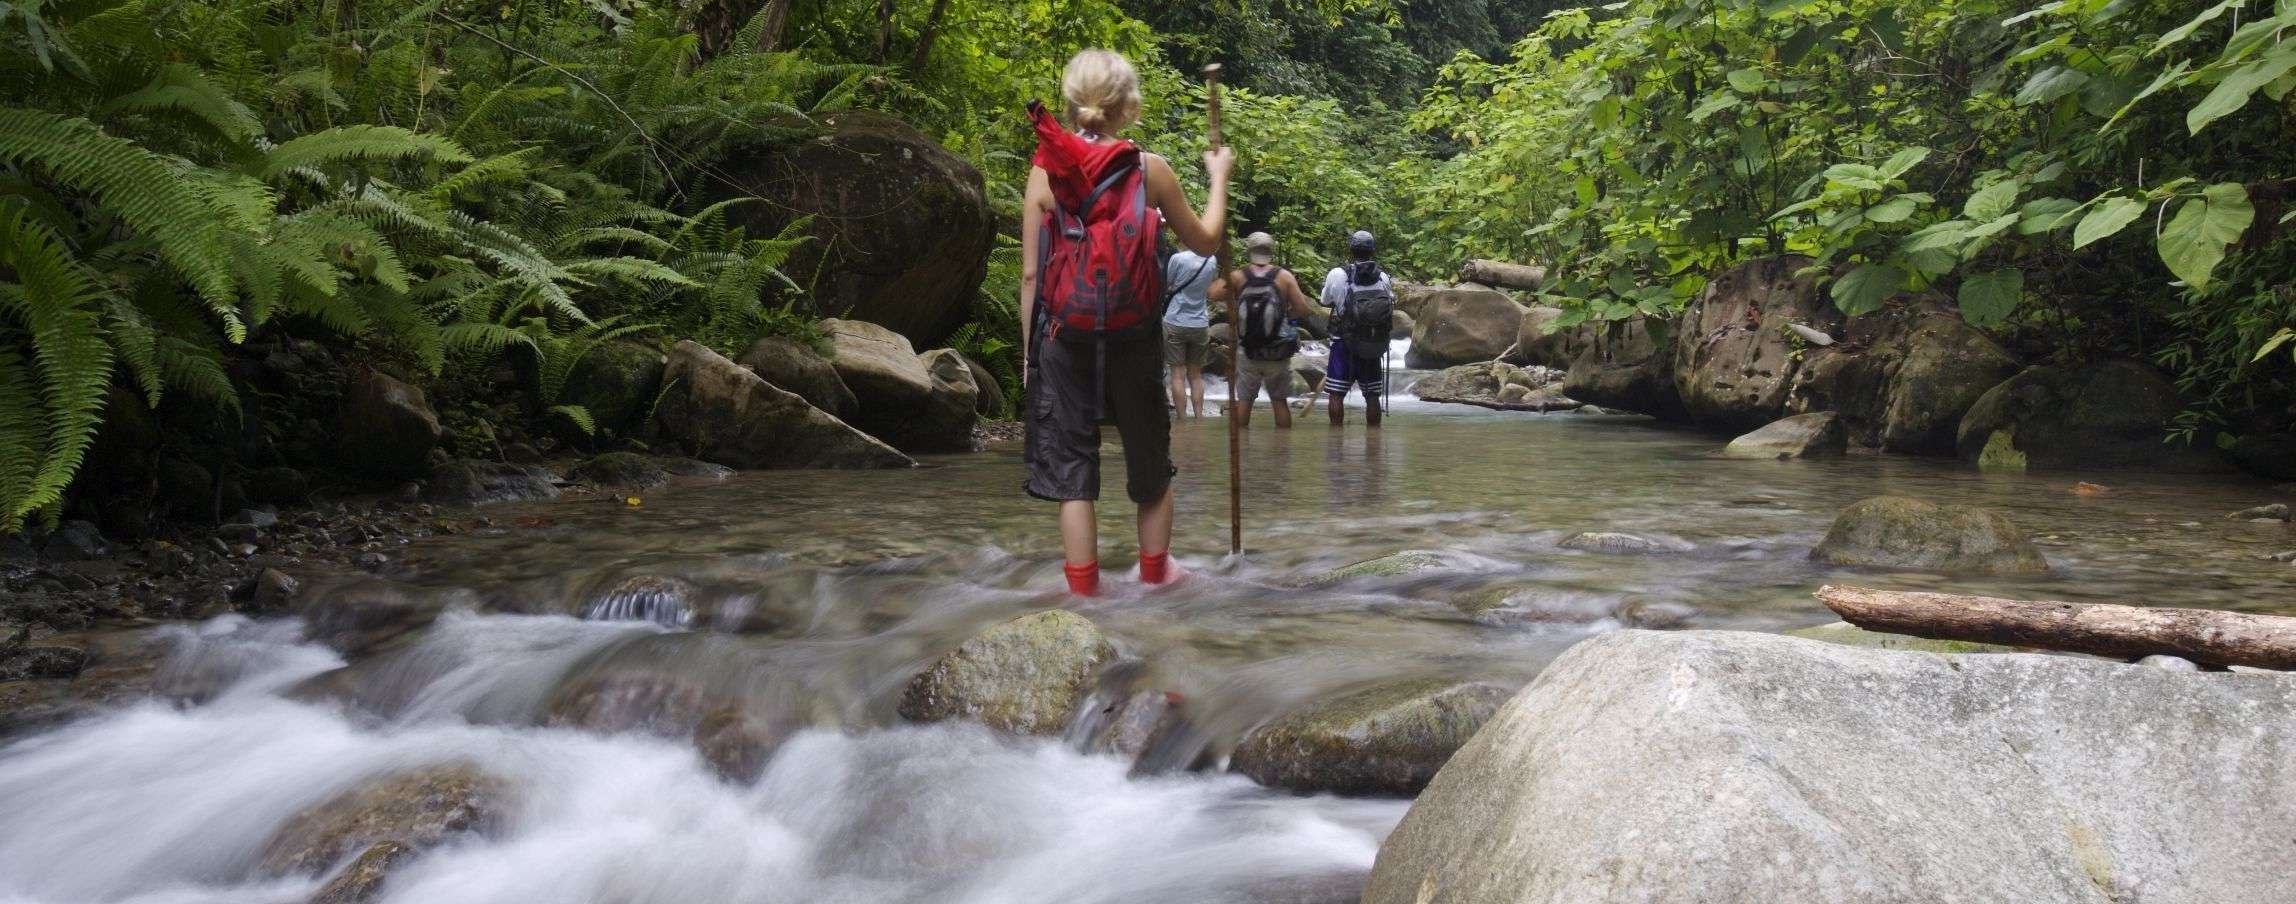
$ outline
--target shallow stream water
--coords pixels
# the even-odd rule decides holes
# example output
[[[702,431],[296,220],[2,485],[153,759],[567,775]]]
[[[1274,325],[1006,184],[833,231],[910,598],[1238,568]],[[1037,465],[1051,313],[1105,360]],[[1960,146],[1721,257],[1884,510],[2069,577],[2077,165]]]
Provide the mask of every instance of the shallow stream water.
[[[306,618],[258,622],[236,617],[160,630],[185,700],[145,703],[0,746],[0,903],[260,904],[306,900],[316,877],[266,878],[257,866],[270,836],[292,815],[368,778],[419,766],[466,762],[513,785],[517,804],[497,831],[424,854],[392,874],[388,902],[1319,902],[1348,900],[1407,802],[1273,793],[1215,767],[1256,722],[1333,693],[1405,677],[1463,677],[1519,686],[1578,639],[1627,626],[1784,630],[1832,620],[1809,594],[1826,581],[2068,599],[2296,612],[2291,566],[2261,556],[2296,547],[2291,529],[2223,517],[2276,495],[2258,481],[2129,473],[1984,475],[1954,463],[1886,456],[1803,463],[1719,460],[1719,439],[1617,415],[1503,413],[1404,400],[1380,431],[1329,428],[1319,410],[1283,433],[1259,416],[1245,444],[1246,555],[1227,557],[1225,423],[1187,420],[1177,430],[1180,583],[1149,590],[1131,577],[1130,505],[1103,507],[1104,598],[1065,598],[1050,507],[1021,496],[1018,447],[937,459],[910,472],[765,472],[680,484],[642,497],[494,506],[494,527],[410,546],[384,575],[328,582]],[[1078,737],[1020,741],[961,726],[901,726],[893,710],[909,676],[984,626],[1054,605],[1085,613],[1113,637],[1125,658],[1093,707],[1139,687],[1177,693],[1189,706],[1187,742],[1141,770]],[[1812,565],[1805,554],[1845,503],[1886,492],[2002,509],[2037,539],[2055,568],[2048,576],[1992,579],[1849,573]],[[751,780],[728,780],[677,731],[658,730],[709,701],[730,701],[774,736]],[[1334,567],[1405,549],[1438,550],[1446,569],[1307,590],[1299,582]],[[1567,551],[1558,542],[1581,530],[1622,530],[1681,542],[1688,551],[1640,556]],[[2084,479],[2111,488],[2094,496],[2072,492]]]

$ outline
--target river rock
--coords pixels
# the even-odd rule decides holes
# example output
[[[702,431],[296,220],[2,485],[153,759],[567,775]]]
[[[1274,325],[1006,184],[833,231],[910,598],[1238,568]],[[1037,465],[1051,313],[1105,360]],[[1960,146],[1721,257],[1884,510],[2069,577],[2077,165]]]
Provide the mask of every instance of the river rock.
[[[0,682],[20,681],[35,679],[63,679],[77,676],[89,662],[89,654],[85,646],[61,641],[40,640],[0,649]]]
[[[735,147],[711,169],[733,184],[707,180],[697,186],[697,205],[731,197],[758,197],[767,202],[734,205],[727,218],[755,238],[773,236],[805,217],[807,241],[781,268],[807,283],[815,312],[881,324],[926,347],[943,342],[969,319],[982,283],[996,228],[981,174],[969,163],[898,118],[862,109],[821,114],[805,124],[825,130],[818,137]]]
[[[2017,647],[1972,641],[1946,640],[1865,630],[1841,620],[1785,632],[1786,636],[1820,641],[1848,646],[1873,649],[1951,654],[2029,652]]]
[[[1671,419],[1683,417],[1683,408],[1674,378],[1673,335],[1678,328],[1667,321],[1648,318],[1635,318],[1621,321],[1584,325],[1574,330],[1579,336],[1559,389],[1568,396],[1591,405]]]
[[[1582,324],[1566,327],[1558,324],[1565,312],[1555,306],[1533,305],[1526,308],[1519,325],[1515,341],[1503,359],[1519,366],[1537,365],[1559,370],[1567,370],[1575,358],[1591,341],[1594,325]]]
[[[250,601],[253,611],[260,613],[285,613],[292,607],[301,588],[301,581],[275,569],[265,568],[253,580]]]
[[[1401,310],[1396,310],[1391,313],[1391,320],[1390,341],[1396,341],[1407,340],[1411,338],[1415,329],[1415,321],[1411,315]]]
[[[1440,552],[1431,550],[1408,550],[1355,563],[1308,578],[1299,585],[1306,588],[1328,587],[1357,579],[1405,577],[1445,569],[1451,565],[1450,559]]]
[[[1243,736],[1229,767],[1263,785],[1305,792],[1408,795],[1418,791],[1512,694],[1509,688],[1437,678],[1375,687],[1308,707],[1259,725]]]
[[[895,468],[915,465],[907,456],[805,402],[801,397],[768,384],[756,375],[690,339],[674,346],[665,380],[675,381],[656,414],[665,435],[687,446],[694,455],[709,461],[740,468]]]
[[[1561,548],[1581,551],[1612,554],[1645,554],[1692,551],[1695,547],[1691,544],[1675,538],[1614,531],[1588,531],[1575,534],[1559,542]]]
[[[2046,572],[2050,567],[2022,530],[1998,512],[1970,506],[1940,505],[1905,497],[1879,496],[1853,503],[1838,516],[1822,541],[1809,555],[1812,560],[1828,564],[1857,567],[1910,569],[1969,574],[2025,574]]]
[[[598,428],[614,435],[626,435],[639,431],[661,391],[666,358],[653,344],[618,339],[593,348],[576,363],[567,376],[561,401],[586,408]]]
[[[310,898],[310,904],[366,904],[378,897],[390,870],[417,853],[409,846],[393,841],[384,841],[369,847],[340,873],[331,879]]]
[[[851,417],[857,406],[856,398],[829,360],[808,346],[784,337],[767,336],[759,339],[739,358],[740,363],[777,388],[796,394],[818,409],[841,418]]]
[[[1832,412],[1813,412],[1789,416],[1732,440],[1723,451],[1724,457],[1742,459],[1781,459],[1839,457],[1846,451],[1847,435],[1840,417]]]
[[[2296,899],[2285,834],[2258,829],[2296,825],[2296,677],[2283,674],[2196,674],[2033,654],[1946,656],[1867,650],[1754,633],[1620,631],[1588,640],[1565,652],[1453,757],[1382,846],[1363,898],[1365,904],[1518,904],[1522,902],[2025,902],[2167,901],[2260,904]]]
[[[1751,430],[1787,414],[1786,404],[1804,357],[1797,353],[1805,343],[1787,327],[1793,322],[1838,334],[1842,317],[1809,277],[1795,275],[1811,262],[1806,258],[1787,256],[1745,262],[1714,277],[1699,297],[1686,306],[1673,347],[1673,379],[1684,411],[1692,421],[1712,428],[1739,431]],[[1612,404],[1589,396],[1595,404]]]
[[[358,852],[384,842],[395,842],[414,850],[427,849],[463,834],[483,834],[499,826],[508,811],[510,800],[507,784],[469,764],[456,763],[433,766],[378,777],[352,788],[291,818],[269,841],[261,858],[265,871],[274,874],[317,874]]]
[[[2226,517],[2238,520],[2266,520],[2287,521],[2291,520],[2291,510],[2286,504],[2272,503],[2252,507],[2231,513]]]
[[[430,454],[443,436],[441,426],[421,390],[371,368],[354,373],[342,395],[335,433],[339,458],[346,470],[377,479],[405,479],[424,476],[431,467]]]
[[[971,357],[959,354],[968,368],[978,392],[975,409],[978,415],[985,418],[995,417],[1005,414],[1007,410],[1007,401],[1002,382],[989,369]]]
[[[1787,409],[1800,412],[1838,411],[1850,442],[1887,451],[1922,454],[1951,454],[1960,421],[1981,396],[2019,370],[2017,359],[1955,312],[1943,310],[1935,300],[1925,300],[1844,322],[1844,341],[1826,349],[1806,348]]]
[[[2284,432],[2244,433],[2236,438],[2226,452],[2231,462],[2250,473],[2269,478],[2286,481],[2296,480],[2296,433]]]
[[[979,388],[963,355],[952,349],[937,349],[918,356],[932,380],[932,390],[921,415],[908,421],[904,429],[895,433],[894,446],[916,452],[963,452],[972,450],[972,429],[978,418]]]
[[[544,467],[462,459],[455,459],[439,465],[433,469],[424,489],[424,498],[431,503],[459,505],[556,498],[560,492],[555,485],[555,476]]]
[[[1411,388],[1415,396],[1426,401],[1465,404],[1501,410],[1540,411],[1569,410],[1582,404],[1554,390],[1552,385],[1560,379],[1560,374],[1543,367],[1521,367],[1494,360],[1452,367],[1420,379]]]
[[[650,489],[667,483],[670,477],[668,470],[652,458],[629,452],[611,452],[596,456],[577,465],[570,471],[568,477],[574,482],[594,488],[629,491]]]
[[[2154,369],[2142,363],[2122,360],[2075,366],[2046,365],[2029,368],[1992,388],[1976,401],[1959,425],[1955,449],[1964,460],[1979,461],[1989,445],[2011,448],[2029,468],[2140,468],[2162,470],[2213,470],[2224,466],[2212,449],[2166,442],[2169,420],[2185,407],[2176,387]]]
[[[1497,359],[1514,343],[1524,309],[1503,292],[1481,286],[1458,286],[1431,291],[1420,301],[1418,310],[1411,313],[1415,324],[1406,364],[1411,368],[1430,369]]]
[[[886,328],[866,322],[832,319],[821,322],[835,350],[831,363],[857,400],[850,423],[904,452],[964,451],[970,444],[971,409],[977,399],[977,387],[972,387],[969,372],[960,381],[947,373],[936,375],[924,357],[914,352],[906,338]],[[960,399],[966,411],[953,410]]]
[[[899,703],[899,715],[914,722],[931,722],[962,718],[978,721],[993,728],[1025,735],[1059,735],[1092,687],[1095,670],[1116,657],[1115,647],[1088,618],[1063,610],[1048,610],[1007,621],[976,635],[913,678]]]

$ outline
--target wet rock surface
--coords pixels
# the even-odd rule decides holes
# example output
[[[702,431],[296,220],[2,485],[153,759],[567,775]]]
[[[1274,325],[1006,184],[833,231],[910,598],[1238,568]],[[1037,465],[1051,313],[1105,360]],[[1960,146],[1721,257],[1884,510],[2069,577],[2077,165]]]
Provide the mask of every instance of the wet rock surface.
[[[614,452],[596,456],[577,465],[568,472],[568,478],[577,483],[597,489],[631,491],[652,489],[670,481],[671,473],[662,463],[646,456],[628,452]]]
[[[2139,468],[2205,471],[2223,469],[2223,460],[2210,447],[2166,441],[2169,422],[2185,405],[2174,385],[2146,364],[2130,361],[2112,361],[2076,367],[2032,366],[1989,390],[1974,403],[1959,425],[1955,449],[1964,460],[1979,461],[1991,447],[2013,451],[2016,460],[2029,468]]]
[[[775,387],[798,395],[815,407],[841,418],[849,417],[857,407],[856,398],[827,358],[813,348],[784,337],[769,336],[758,339],[739,359],[739,363]]]
[[[1816,412],[1786,417],[1732,440],[1722,452],[1725,458],[1764,460],[1839,457],[1846,451],[1847,435],[1840,417],[1832,412]]]
[[[1560,373],[1539,366],[1519,367],[1500,360],[1451,367],[1421,379],[1411,387],[1415,396],[1426,401],[1466,404],[1493,409],[1537,412],[1570,410],[1580,407],[1581,403],[1565,396],[1554,387],[1561,378]]]
[[[424,490],[424,498],[430,502],[446,505],[471,505],[497,502],[556,498],[559,493],[555,475],[545,467],[461,459],[444,463],[433,469]]]
[[[1810,557],[1815,561],[1836,565],[1890,569],[1916,569],[1969,574],[2030,574],[2046,572],[2050,566],[2021,529],[1998,512],[1972,506],[1940,505],[1904,497],[1883,496],[1862,500],[1844,509]]]
[[[276,833],[261,858],[264,870],[276,874],[316,874],[375,845],[391,842],[413,850],[428,849],[464,833],[484,833],[501,825],[511,802],[508,784],[467,764],[445,764],[383,776],[346,791],[295,816]]]
[[[1687,417],[1702,425],[1738,431],[1754,429],[1786,414],[1786,404],[1803,359],[1795,352],[1801,341],[1787,326],[1796,323],[1831,332],[1839,329],[1841,316],[1808,277],[1794,275],[1809,263],[1807,258],[1785,257],[1750,261],[1719,274],[1684,312],[1674,347],[1672,375]]]
[[[697,457],[738,468],[867,468],[908,467],[914,464],[907,456],[805,402],[802,397],[773,387],[755,374],[695,342],[683,341],[673,348],[667,378],[675,383],[656,413],[664,434],[686,445]]]
[[[2290,824],[2296,807],[2296,679],[2283,674],[2201,674],[2034,654],[1947,656],[1868,650],[1753,633],[1621,631],[1575,646],[1504,707],[1442,770],[1383,845],[1363,899],[1368,904],[1552,901],[2093,901],[2143,888],[2179,901],[2271,902],[2296,896],[2296,879],[2279,867],[2286,840],[2253,827]]]
[[[1510,689],[1489,684],[1433,679],[1374,687],[1296,711],[1254,728],[1240,741],[1229,767],[1264,785],[1297,791],[1354,794],[1409,794],[1418,791],[1512,694]]]
[[[939,659],[910,682],[898,707],[901,717],[921,723],[966,718],[1015,734],[1054,735],[1062,732],[1090,689],[1096,669],[1115,658],[1115,647],[1090,620],[1066,610],[1049,610],[1004,622],[977,635]]]
[[[1406,365],[1415,368],[1435,368],[1494,360],[1504,354],[1516,336],[1524,309],[1505,293],[1486,287],[1466,285],[1428,290],[1415,300],[1415,309],[1408,312],[1415,326]]]
[[[1672,537],[1617,531],[1586,531],[1569,536],[1558,543],[1561,548],[1587,552],[1624,555],[1687,552],[1695,548],[1693,544]]]

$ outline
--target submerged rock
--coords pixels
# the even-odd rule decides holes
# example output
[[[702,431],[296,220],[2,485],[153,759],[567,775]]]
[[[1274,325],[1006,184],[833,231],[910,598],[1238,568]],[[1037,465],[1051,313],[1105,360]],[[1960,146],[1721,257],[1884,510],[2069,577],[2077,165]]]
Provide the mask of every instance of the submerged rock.
[[[1674,538],[1613,531],[1587,531],[1572,535],[1558,544],[1561,548],[1589,552],[1612,554],[1647,554],[1691,551],[1695,548],[1692,544]]]
[[[1255,727],[1241,739],[1229,767],[1263,785],[1305,792],[1408,795],[1419,790],[1512,694],[1506,687],[1433,678],[1375,687],[1311,706]]]
[[[1521,902],[2080,902],[2126,900],[2274,902],[2296,899],[2296,874],[2285,869],[2287,837],[2257,827],[2290,825],[2296,802],[2296,677],[2283,674],[2193,674],[2064,657],[2025,655],[1940,656],[1866,650],[1754,633],[1621,631],[1583,642],[1554,662],[1446,765],[1383,844],[1363,898],[1364,904],[1517,904]]]
[[[1117,656],[1113,645],[1088,618],[1063,610],[1050,610],[1013,619],[982,632],[913,677],[899,704],[899,715],[914,722],[930,722],[961,718],[975,720],[996,729],[1022,734],[1058,735],[1090,691],[1096,670]]]
[[[552,474],[546,467],[457,459],[441,464],[433,469],[424,490],[424,499],[441,504],[468,504],[556,498],[559,494]]]
[[[627,452],[613,452],[596,456],[577,465],[569,473],[569,479],[586,486],[601,489],[628,490],[647,490],[667,483],[670,477],[669,472],[658,462],[645,456]]]
[[[416,850],[428,849],[463,833],[483,834],[499,825],[511,804],[506,784],[466,763],[432,766],[375,778],[300,813],[283,826],[266,846],[261,863],[272,874],[317,874],[360,851],[388,841]]]
[[[6,638],[0,638],[0,682],[40,679],[70,678],[79,674],[89,662],[89,650],[78,644],[52,640],[41,640],[5,647]]]
[[[2228,518],[2240,520],[2268,520],[2287,521],[2291,520],[2291,510],[2286,504],[2272,503],[2248,508],[2229,514]]]
[[[1308,588],[1322,588],[1361,578],[1399,577],[1439,570],[1449,566],[1449,560],[1440,552],[1429,550],[1407,550],[1341,567],[1307,579],[1299,585]]]
[[[1743,459],[1781,459],[1839,457],[1846,451],[1847,436],[1839,416],[1832,412],[1814,412],[1786,417],[1732,440],[1723,452],[1725,457]]]
[[[395,841],[384,841],[369,847],[340,873],[331,879],[312,896],[309,904],[365,904],[379,896],[389,871],[416,853],[413,848]]]
[[[1904,497],[1881,496],[1855,502],[1841,513],[1809,558],[1822,563],[1858,567],[1916,569],[1953,573],[2012,574],[2047,572],[2049,565],[2019,527],[1997,512],[1971,506],[1941,505]]]
[[[770,385],[756,375],[695,342],[683,340],[673,348],[667,378],[674,383],[656,414],[665,434],[688,447],[696,456],[724,465],[743,468],[897,468],[915,465],[907,456],[805,402],[803,398]]]

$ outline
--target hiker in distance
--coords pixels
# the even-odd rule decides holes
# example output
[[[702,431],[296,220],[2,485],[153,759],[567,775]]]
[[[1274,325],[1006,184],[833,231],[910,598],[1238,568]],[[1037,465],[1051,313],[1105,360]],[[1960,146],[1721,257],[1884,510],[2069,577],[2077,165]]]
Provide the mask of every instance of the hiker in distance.
[[[1332,311],[1330,353],[1324,383],[1331,425],[1344,425],[1345,398],[1352,387],[1359,387],[1365,400],[1367,426],[1379,427],[1383,416],[1384,360],[1390,344],[1394,298],[1392,281],[1375,260],[1375,238],[1369,231],[1356,231],[1349,238],[1350,263],[1327,273],[1319,300]]]
[[[1169,389],[1174,419],[1191,414],[1199,420],[1204,416],[1205,385],[1203,372],[1209,357],[1209,291],[1218,274],[1216,257],[1183,248],[1172,253],[1164,267],[1165,293],[1169,300],[1163,321],[1164,343],[1164,363],[1169,372]]]
[[[1122,55],[1098,49],[1079,52],[1068,63],[1061,82],[1070,132],[1036,102],[1029,109],[1038,139],[1022,209],[1023,264],[1020,290],[1026,410],[1025,489],[1033,497],[1057,502],[1067,584],[1073,594],[1094,595],[1100,581],[1094,503],[1100,492],[1100,421],[1113,420],[1125,450],[1127,494],[1137,506],[1140,579],[1150,585],[1169,580],[1173,507],[1168,402],[1161,368],[1163,286],[1156,253],[1160,230],[1168,226],[1180,245],[1203,255],[1215,252],[1224,234],[1232,150],[1217,146],[1203,155],[1210,188],[1202,217],[1191,207],[1169,162],[1117,137],[1139,114],[1142,102],[1136,70]]]
[[[1242,355],[1237,372],[1230,375],[1232,408],[1239,427],[1248,428],[1252,410],[1263,388],[1271,403],[1277,429],[1288,429],[1293,421],[1288,399],[1293,379],[1292,360],[1299,347],[1298,332],[1292,321],[1310,316],[1309,302],[1294,274],[1274,264],[1276,242],[1267,232],[1254,232],[1245,239],[1248,264],[1224,276],[1216,292],[1224,300],[1233,299],[1231,323]]]

